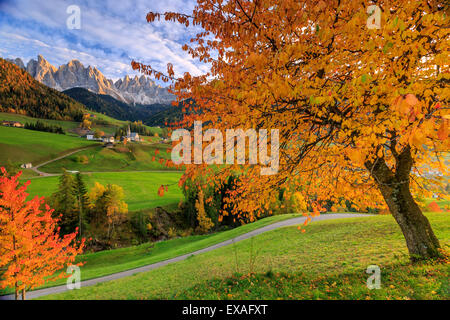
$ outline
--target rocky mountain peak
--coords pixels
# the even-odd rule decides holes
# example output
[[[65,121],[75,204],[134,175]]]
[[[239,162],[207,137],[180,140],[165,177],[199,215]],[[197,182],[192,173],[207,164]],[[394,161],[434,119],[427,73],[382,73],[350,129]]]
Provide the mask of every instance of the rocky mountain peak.
[[[22,60],[23,59],[18,58],[14,59],[10,59],[6,58],[5,60],[14,64],[23,69],[27,69],[26,68]]]
[[[57,68],[50,64],[42,55],[38,55],[37,60],[31,59],[26,66],[20,58],[7,60],[26,70],[32,76],[40,82],[48,86],[57,90],[62,91],[76,87],[82,87],[96,93],[109,95],[123,102],[130,104],[153,104],[157,103],[164,104],[168,104],[176,98],[168,92],[167,88],[163,88],[155,85],[153,81],[143,75],[139,77],[137,75],[132,79],[127,75],[122,79],[117,80],[115,83],[111,80],[106,78],[96,66],[90,66],[86,67],[77,59],[72,60],[67,63],[62,65]]]

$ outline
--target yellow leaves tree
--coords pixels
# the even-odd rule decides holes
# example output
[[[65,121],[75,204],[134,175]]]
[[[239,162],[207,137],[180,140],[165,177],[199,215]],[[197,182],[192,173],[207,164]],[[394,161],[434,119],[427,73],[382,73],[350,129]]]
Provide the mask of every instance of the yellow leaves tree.
[[[107,227],[106,234],[107,239],[111,238],[117,225],[124,221],[128,212],[128,206],[124,200],[125,196],[123,188],[114,184],[108,184],[106,187],[96,181],[94,186],[90,191],[88,195],[90,212],[92,221],[99,225],[106,223]]]
[[[198,198],[195,204],[195,207],[197,211],[197,220],[199,224],[197,228],[199,232],[203,233],[207,233],[213,226],[214,228],[214,224],[211,219],[207,216],[206,211],[204,205],[204,195],[202,190],[200,190],[198,194]]]
[[[104,136],[105,135],[104,131],[102,131],[98,129],[96,129],[94,135],[95,138],[100,138]],[[90,128],[90,124],[89,127],[87,128]],[[84,123],[84,120],[83,121]]]
[[[95,207],[96,203],[97,200],[105,193],[106,189],[103,185],[95,181],[94,186],[89,192],[88,195],[89,202],[89,206],[92,210]]]
[[[92,123],[90,120],[90,114],[85,114],[83,117],[81,124],[80,122],[80,127],[84,129],[91,129]]]
[[[191,101],[182,107],[191,110],[180,125],[187,128],[196,120],[204,121],[204,129],[213,128],[217,130],[259,128],[280,130],[280,163],[278,174],[266,176],[259,175],[262,164],[228,165],[213,170],[205,165],[187,165],[186,176],[202,175],[210,177],[206,183],[225,181],[231,173],[240,174],[235,197],[230,196],[230,206],[238,215],[247,214],[251,218],[267,210],[270,202],[276,201],[277,190],[284,189],[288,195],[298,191],[298,186],[305,186],[302,192],[311,208],[328,199],[336,203],[349,199],[357,209],[387,206],[402,230],[412,260],[438,257],[440,245],[428,221],[414,200],[414,196],[430,196],[430,191],[442,183],[440,176],[449,176],[448,167],[442,164],[450,146],[448,135],[449,106],[449,21],[448,8],[443,1],[407,0],[380,0],[375,3],[381,10],[381,29],[367,28],[367,3],[350,0],[331,0],[319,6],[316,0],[291,0],[229,1],[220,5],[212,0],[198,1],[191,15],[148,13],[147,20],[152,22],[161,18],[184,25],[199,25],[205,30],[182,47],[193,57],[208,64],[210,71],[197,77],[187,73],[177,79],[171,65],[167,74],[133,61],[132,68],[166,81],[173,81],[172,90],[177,94],[178,102]],[[428,173],[438,170],[438,176]]]
[[[124,220],[128,211],[128,206],[123,200],[125,196],[124,193],[123,188],[117,185],[111,184],[106,187],[105,193],[103,194],[106,212],[106,217],[108,225],[108,230],[107,234],[108,238],[113,234],[115,230],[115,226],[120,223]]]
[[[305,198],[301,193],[297,191],[293,194],[293,198],[294,206],[296,210],[296,212],[303,213],[303,212],[307,212],[308,210],[307,202]]]

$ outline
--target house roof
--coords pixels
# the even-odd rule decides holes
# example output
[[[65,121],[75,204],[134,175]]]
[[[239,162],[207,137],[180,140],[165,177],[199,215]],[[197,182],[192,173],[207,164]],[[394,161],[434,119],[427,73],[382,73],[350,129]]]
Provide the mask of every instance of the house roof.
[[[80,134],[85,135],[94,135],[94,132],[86,129],[80,129],[78,130]]]

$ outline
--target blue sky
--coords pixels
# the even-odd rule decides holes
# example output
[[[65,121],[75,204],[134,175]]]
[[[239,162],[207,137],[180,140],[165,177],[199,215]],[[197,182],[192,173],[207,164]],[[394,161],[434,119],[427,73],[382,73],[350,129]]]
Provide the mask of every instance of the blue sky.
[[[207,66],[191,58],[181,48],[198,29],[186,28],[177,24],[166,22],[147,23],[145,19],[147,12],[152,11],[162,12],[171,11],[191,13],[196,1],[189,0],[47,0],[0,0],[0,56],[8,58],[23,58],[25,65],[31,58],[36,59],[40,53],[52,64],[57,67],[73,59],[78,59],[86,66],[95,66],[109,78],[118,79],[127,74],[132,76],[136,74],[130,67],[131,59],[150,64],[155,68],[164,71],[168,62],[173,63],[175,72],[179,75],[187,71],[193,74],[198,75],[206,72]],[[66,27],[66,20],[70,17],[66,12],[69,5],[78,5],[81,11],[81,30],[71,30]]]

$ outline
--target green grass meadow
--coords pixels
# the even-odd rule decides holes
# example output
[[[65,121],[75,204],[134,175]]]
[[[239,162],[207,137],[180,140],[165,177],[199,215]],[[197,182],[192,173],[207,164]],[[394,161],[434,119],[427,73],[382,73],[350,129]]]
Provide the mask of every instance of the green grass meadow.
[[[116,184],[120,186],[124,189],[125,197],[125,201],[128,205],[130,211],[153,208],[175,203],[179,203],[183,196],[178,184],[179,179],[181,176],[181,172],[107,172],[103,173],[91,173],[83,175],[88,188],[93,187],[96,181],[104,185],[111,184]],[[32,179],[27,191],[32,196],[41,196],[48,197],[57,190],[59,181],[59,176],[45,177]],[[167,191],[163,197],[157,196],[157,190],[161,184],[170,185]]]
[[[36,123],[38,120],[49,125],[57,125],[62,127],[66,131],[68,135],[74,135],[69,131],[76,129],[81,123],[73,121],[54,120],[48,119],[34,118],[24,115],[9,113],[0,112],[0,121],[4,120],[9,121],[17,121],[23,124],[28,123]],[[92,128],[93,130],[98,129],[108,134],[114,134],[117,128],[126,125],[127,121],[118,120],[103,114],[91,111],[87,111],[91,114],[95,115],[96,119],[100,120],[106,123],[98,124],[94,122]],[[161,128],[145,126],[148,129],[153,133],[161,134],[163,130]]]
[[[20,122],[25,125],[27,123],[35,123],[38,121],[40,121],[49,125],[56,125],[60,126],[66,131],[77,128],[79,125],[79,123],[74,121],[70,121],[56,120],[46,119],[34,118],[24,115],[8,113],[4,113],[0,112],[0,121],[4,120],[9,121],[16,121]]]
[[[89,111],[90,114],[96,115],[96,118],[100,120],[107,121],[110,126],[117,127],[121,127],[127,124],[128,122],[126,121],[115,119],[104,114],[92,111]],[[144,127],[150,130],[153,134],[156,133],[160,135],[161,134],[163,130],[161,128],[157,127],[152,127],[144,125]],[[99,124],[99,129],[101,129],[100,125]],[[112,133],[114,132],[107,132],[113,134]]]
[[[71,131],[79,127],[80,123],[73,121],[54,120],[48,119],[34,118],[24,115],[15,114],[9,113],[0,113],[0,120],[15,121],[21,122],[22,124],[29,123],[35,123],[39,121],[49,125],[56,125],[60,126],[65,130],[67,135],[71,135],[78,136]],[[107,122],[108,123],[102,124],[93,124],[92,130],[98,129],[108,134],[112,134],[116,131],[117,127],[125,125],[127,123],[124,121],[117,120],[104,115],[91,112],[90,113],[96,114],[97,118]]]
[[[174,171],[163,164],[159,163],[159,158],[170,159],[170,153],[167,152],[169,145],[160,144],[156,145],[146,144],[127,144],[126,146],[120,145],[111,149],[100,146],[96,148],[85,150],[60,160],[48,164],[40,168],[42,171],[50,173],[62,173],[64,169],[69,170],[74,170],[84,172],[99,172],[122,171],[170,170]],[[76,160],[83,156],[87,159],[87,163],[81,163]],[[157,149],[159,152],[155,157],[155,155]],[[154,155],[155,161],[152,160]]]
[[[90,253],[78,256],[76,262],[83,262],[84,264],[81,268],[83,280],[86,280],[136,268],[146,265],[162,261],[199,250],[235,237],[270,224],[300,216],[299,214],[286,214],[269,217],[250,224],[245,225],[229,230],[217,233],[202,235],[196,235],[168,240],[155,243],[146,243],[141,245]],[[47,287],[65,283],[64,279],[53,282],[49,282],[44,286]],[[0,290],[0,294],[12,292],[9,290]]]
[[[8,159],[16,163],[26,163],[30,162],[34,165],[59,156],[72,150],[89,146],[94,145],[95,143],[76,137],[51,133],[29,130],[21,128],[6,127],[0,126],[0,164],[5,164]]]
[[[449,264],[435,263],[410,265],[404,238],[391,215],[314,222],[306,228],[306,233],[302,233],[295,227],[288,227],[271,231],[240,242],[144,273],[59,294],[46,296],[41,299],[308,299],[449,299]],[[427,215],[437,236],[444,247],[450,246],[450,216],[446,213],[428,213]],[[369,275],[365,272],[368,265],[378,265],[382,272],[382,290],[369,290],[365,284]]]

